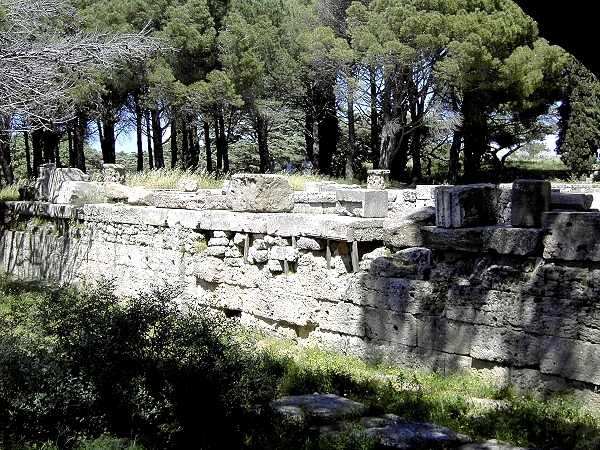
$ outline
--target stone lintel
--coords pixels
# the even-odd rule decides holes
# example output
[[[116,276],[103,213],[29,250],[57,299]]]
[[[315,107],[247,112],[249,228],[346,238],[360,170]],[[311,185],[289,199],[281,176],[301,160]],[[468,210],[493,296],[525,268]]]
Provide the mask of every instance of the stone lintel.
[[[492,226],[456,229],[428,226],[421,229],[424,242],[426,247],[435,249],[471,252],[495,252],[499,254],[525,256],[534,256],[541,255],[543,233],[542,229],[520,228],[515,228],[503,226]]]
[[[351,242],[356,241],[375,241],[383,239],[383,219],[367,219],[326,214],[321,215],[278,213],[247,213],[222,210],[208,210],[198,211],[117,204],[96,204],[77,207],[70,205],[56,205],[38,202],[6,202],[6,208],[12,213],[29,217],[34,216],[52,217],[70,219],[76,217],[82,220],[93,222],[116,223],[170,227],[177,225],[190,230],[218,230],[234,232],[272,235],[286,237],[311,237]]]

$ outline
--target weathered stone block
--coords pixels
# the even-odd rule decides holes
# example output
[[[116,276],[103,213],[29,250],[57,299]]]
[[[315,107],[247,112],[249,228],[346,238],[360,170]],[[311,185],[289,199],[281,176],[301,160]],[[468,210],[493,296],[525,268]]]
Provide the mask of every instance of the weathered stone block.
[[[236,174],[232,178],[228,195],[233,211],[239,211],[258,212],[262,213],[271,212],[291,212],[294,206],[293,199],[293,191],[288,181],[283,175]]]
[[[248,259],[251,264],[263,264],[267,262],[269,258],[269,254],[268,250],[261,250],[254,247],[250,247],[248,254]]]
[[[551,207],[553,210],[580,211],[587,211],[591,209],[594,199],[593,195],[578,193],[570,193],[552,192],[551,197]]]
[[[125,182],[126,174],[126,170],[124,165],[118,164],[102,164],[102,181],[122,184]]]
[[[551,186],[550,182],[541,180],[518,180],[513,183],[511,206],[511,210],[512,218],[511,222],[513,227],[528,228],[540,228],[542,223],[542,214],[550,209],[551,190]]]
[[[307,237],[300,237],[297,241],[296,246],[299,250],[303,250],[318,251],[322,250],[324,246],[321,240],[311,238]]]
[[[435,219],[435,208],[424,208],[399,219],[389,219],[384,222],[384,242],[386,246],[397,248],[403,248],[418,247],[423,245],[423,240],[421,231],[424,226],[434,225]]]
[[[104,183],[81,181],[64,181],[60,184],[60,188],[53,198],[53,203],[62,204],[74,204],[78,205],[103,203],[110,202],[126,202],[130,194],[130,189],[126,186],[114,183]]]
[[[67,202],[57,200],[64,183],[73,181],[78,182],[82,182],[89,181],[90,177],[77,168],[66,168],[56,169],[53,164],[51,164],[40,167],[40,177],[36,182],[36,188],[39,198],[54,203],[65,203]]]
[[[435,192],[436,204],[436,222],[437,226],[447,228],[462,228],[489,225],[493,225],[497,223],[497,202],[499,194],[499,190],[497,186],[492,184],[473,184],[475,185],[457,186],[444,186],[436,188]]]
[[[299,250],[291,247],[272,246],[269,251],[269,259],[283,261],[294,262],[298,259],[299,255]]]
[[[346,216],[351,216],[369,218],[383,218],[387,217],[388,209],[388,196],[387,192],[382,190],[379,191],[359,189],[354,190],[340,190],[336,191],[337,210],[338,214]]]
[[[153,198],[153,192],[147,189],[139,187],[134,187],[129,190],[129,196],[127,200],[127,204],[138,206],[148,206],[152,204]]]
[[[544,214],[543,227],[548,234],[544,240],[544,257],[548,259],[554,259],[570,261],[600,261],[600,213],[590,212],[551,212]]]
[[[385,190],[388,186],[390,170],[367,170],[367,189],[376,190]]]
[[[437,249],[471,252],[493,251],[505,255],[511,255],[532,256],[541,254],[543,234],[542,230],[538,229],[514,228],[499,226],[492,226],[488,227],[481,227],[458,229],[449,229],[437,227],[423,227],[422,232],[425,246]]]
[[[194,192],[198,191],[200,187],[197,181],[193,179],[189,178],[181,178],[183,179],[179,180],[176,186],[176,189],[185,192]]]

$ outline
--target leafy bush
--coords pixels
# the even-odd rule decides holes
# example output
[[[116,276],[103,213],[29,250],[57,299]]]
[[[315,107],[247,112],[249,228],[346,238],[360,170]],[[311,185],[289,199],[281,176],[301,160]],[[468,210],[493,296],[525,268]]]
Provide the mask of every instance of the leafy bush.
[[[231,322],[202,310],[179,310],[172,300],[177,293],[170,290],[154,291],[122,303],[106,284],[82,293],[71,289],[38,290],[35,294],[26,293],[21,287],[4,283],[5,298],[0,314],[0,438],[7,448],[26,441],[52,441],[63,447],[78,442],[86,436],[98,436],[106,432],[122,437],[135,436],[140,443],[151,448],[239,448],[252,421],[252,406],[272,397],[274,385],[262,359],[238,338],[237,328]]]

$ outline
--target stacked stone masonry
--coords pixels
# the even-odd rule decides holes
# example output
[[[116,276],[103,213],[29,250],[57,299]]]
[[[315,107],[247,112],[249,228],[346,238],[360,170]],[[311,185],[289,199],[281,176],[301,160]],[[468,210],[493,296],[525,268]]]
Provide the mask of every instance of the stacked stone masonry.
[[[477,223],[477,215],[468,215],[469,227],[436,227],[436,209],[415,207],[428,206],[437,193],[434,188],[386,192],[392,204],[401,198],[411,205],[384,219],[341,216],[333,213],[239,212],[228,210],[201,210],[115,204],[58,205],[41,202],[9,202],[2,206],[3,227],[0,232],[0,265],[11,276],[24,280],[81,283],[103,278],[112,280],[119,293],[127,295],[154,287],[174,286],[181,290],[180,302],[205,305],[274,334],[322,344],[375,362],[384,360],[414,367],[444,371],[479,370],[520,388],[543,393],[570,390],[596,402],[600,376],[600,213],[588,212],[541,211],[541,228],[510,227],[510,188],[482,187],[493,195],[494,212],[485,206],[484,223]],[[309,197],[334,198],[320,185],[302,193]],[[287,210],[291,205],[282,200],[279,204]]]
[[[112,280],[119,294],[127,295],[151,288],[176,287],[181,293],[177,301],[208,306],[268,332],[318,343],[373,361],[386,361],[421,368],[449,371],[468,369],[486,371],[501,381],[542,393],[573,389],[588,400],[596,401],[600,380],[600,270],[600,213],[593,211],[594,194],[551,191],[549,184],[522,180],[513,185],[425,186],[402,190],[365,189],[326,182],[308,183],[304,191],[294,193],[282,176],[237,175],[225,189],[203,190],[187,179],[177,190],[149,190],[123,187],[111,166],[110,181],[91,183],[77,171],[47,167],[37,184],[40,201],[9,202],[1,206],[0,267],[13,277],[24,280],[81,283],[103,278]],[[102,193],[94,202],[89,202],[89,190]],[[69,204],[55,204],[64,196]]]

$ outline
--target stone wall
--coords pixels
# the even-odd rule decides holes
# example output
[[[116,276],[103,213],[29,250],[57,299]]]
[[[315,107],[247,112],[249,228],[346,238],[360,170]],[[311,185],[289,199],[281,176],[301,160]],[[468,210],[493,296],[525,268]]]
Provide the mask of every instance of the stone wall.
[[[180,301],[208,305],[248,325],[256,326],[273,333],[322,344],[374,361],[387,361],[442,371],[473,369],[484,371],[519,387],[545,392],[573,389],[592,401],[600,383],[600,305],[596,302],[600,289],[600,255],[595,254],[592,213],[547,214],[546,230],[491,227],[448,229],[433,227],[431,210],[398,219],[370,219],[323,214],[250,213],[227,211],[203,211],[106,204],[76,206],[29,202],[5,203],[2,214],[4,226],[0,234],[0,265],[10,276],[25,280],[46,280],[66,283],[92,281],[101,277],[112,279],[119,292],[125,295],[154,286],[179,286],[183,292]],[[570,252],[558,244],[578,241],[577,232],[587,235],[589,251]],[[570,221],[571,227],[560,221],[560,233],[552,235],[558,219]]]

